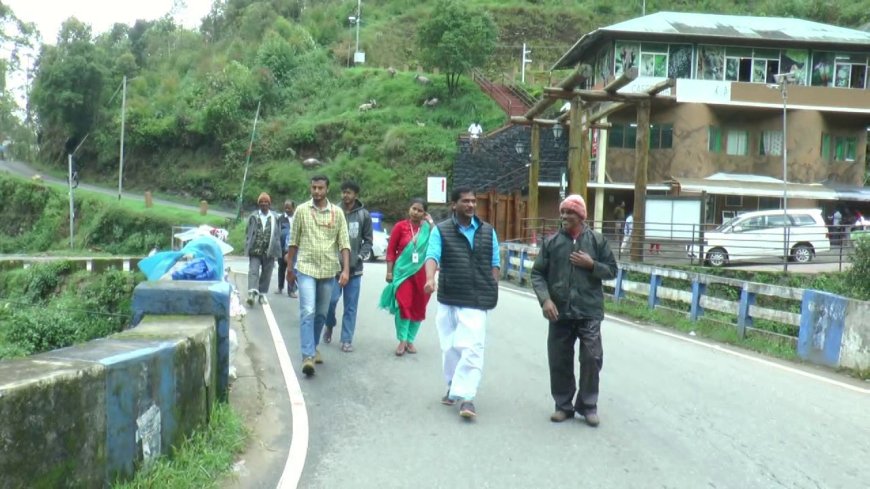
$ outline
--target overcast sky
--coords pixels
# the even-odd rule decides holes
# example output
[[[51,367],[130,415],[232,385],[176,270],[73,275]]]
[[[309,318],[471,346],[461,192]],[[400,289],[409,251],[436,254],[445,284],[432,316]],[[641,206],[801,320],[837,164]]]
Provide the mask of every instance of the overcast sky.
[[[159,18],[171,11],[175,0],[0,0],[11,8],[19,18],[37,24],[44,43],[54,44],[61,24],[69,17],[74,16],[92,26],[94,34],[105,32],[116,22],[132,24],[138,19],[150,20]],[[182,9],[176,19],[188,27],[198,27],[200,19],[206,15],[210,9],[213,0],[180,0],[186,7]]]

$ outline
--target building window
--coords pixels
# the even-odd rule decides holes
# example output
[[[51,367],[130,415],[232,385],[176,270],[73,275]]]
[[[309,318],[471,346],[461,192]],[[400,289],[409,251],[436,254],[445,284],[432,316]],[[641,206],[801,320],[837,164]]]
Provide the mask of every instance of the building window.
[[[669,149],[673,147],[673,126],[670,124],[652,124],[650,130],[650,149]]]
[[[779,156],[783,154],[783,135],[782,131],[762,131],[762,134],[760,144],[760,155]]]
[[[822,138],[820,155],[824,160],[831,161],[841,161],[852,162],[856,161],[857,145],[857,137],[851,136],[836,136],[828,134],[823,134]]]
[[[636,145],[636,127],[634,124],[626,125],[613,123],[611,126],[608,136],[608,147],[615,148],[620,148],[633,149]]]
[[[639,76],[660,77],[667,77],[668,65],[668,45],[664,44],[655,44],[645,43],[641,45],[641,50],[639,72]]]
[[[740,130],[729,130],[727,134],[726,145],[726,154],[731,155],[738,155],[742,156],[748,154],[748,132]]]
[[[708,129],[708,151],[715,153],[722,153],[722,132],[721,128],[713,126],[709,126]]]
[[[727,195],[725,205],[727,207],[743,207],[743,196],[735,195]]]
[[[780,55],[779,50],[760,49],[729,47],[725,51],[725,80],[745,82],[766,83],[774,83],[773,75],[779,73]]]

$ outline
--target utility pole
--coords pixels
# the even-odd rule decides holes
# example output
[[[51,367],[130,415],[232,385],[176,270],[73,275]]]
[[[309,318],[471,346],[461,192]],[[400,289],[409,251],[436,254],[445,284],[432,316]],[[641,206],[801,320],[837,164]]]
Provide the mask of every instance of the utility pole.
[[[124,163],[124,147],[125,125],[126,96],[127,82],[126,74],[123,78],[121,118],[120,150],[119,161],[118,197],[119,202],[122,197],[122,186]]]
[[[244,191],[251,158],[253,144],[255,136],[261,104],[261,101],[258,101],[258,105],[256,110],[255,117],[253,124],[252,132],[246,159],[245,169],[241,188],[238,200],[237,211],[237,219],[241,218],[242,207]]]
[[[521,82],[525,84],[525,69],[526,65],[532,62],[532,60],[526,56],[531,53],[530,49],[527,49],[527,44],[523,42],[522,51],[521,76]]]
[[[361,0],[358,0],[358,5],[356,21],[356,47],[354,55],[355,62],[356,64],[356,57],[359,52],[359,40],[360,32],[361,10]]]
[[[74,207],[73,184],[73,153],[68,153],[68,180],[69,202],[69,231],[70,249],[73,249],[74,245]]]

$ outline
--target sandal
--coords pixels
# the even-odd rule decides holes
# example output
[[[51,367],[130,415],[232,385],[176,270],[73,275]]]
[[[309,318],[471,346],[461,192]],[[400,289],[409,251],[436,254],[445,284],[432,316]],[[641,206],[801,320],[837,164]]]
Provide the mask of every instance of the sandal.
[[[351,343],[342,343],[341,347],[341,351],[344,352],[350,352],[354,351],[354,350]]]
[[[415,354],[418,352],[417,351],[413,343],[408,342],[406,346],[406,352],[409,354]]]
[[[404,341],[400,342],[395,352],[396,357],[397,356],[403,356],[406,350],[406,343],[407,342]]]

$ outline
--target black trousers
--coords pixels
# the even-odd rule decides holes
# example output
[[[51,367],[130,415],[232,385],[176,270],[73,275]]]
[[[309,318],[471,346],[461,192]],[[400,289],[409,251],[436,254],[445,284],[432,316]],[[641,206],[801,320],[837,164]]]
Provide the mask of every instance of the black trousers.
[[[278,288],[279,292],[283,291],[286,278],[286,271],[287,267],[286,260],[286,254],[277,260],[278,262]]]
[[[551,393],[555,403],[555,409],[570,413],[577,412],[581,414],[596,410],[599,390],[599,374],[603,364],[603,349],[600,331],[601,320],[596,319],[567,319],[549,323],[548,354],[550,375]],[[580,345],[579,353],[580,373],[579,381],[575,385],[574,364],[574,344],[579,339]]]

